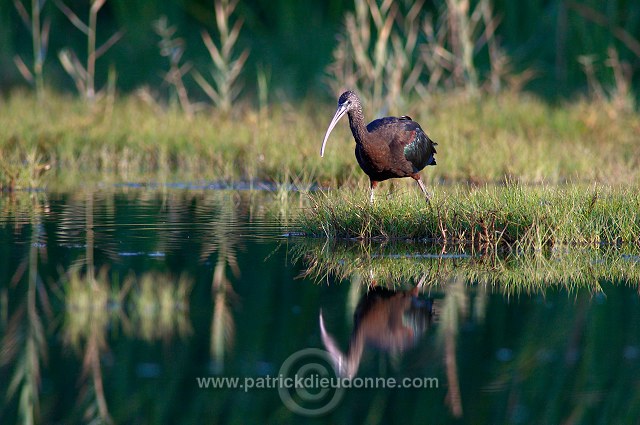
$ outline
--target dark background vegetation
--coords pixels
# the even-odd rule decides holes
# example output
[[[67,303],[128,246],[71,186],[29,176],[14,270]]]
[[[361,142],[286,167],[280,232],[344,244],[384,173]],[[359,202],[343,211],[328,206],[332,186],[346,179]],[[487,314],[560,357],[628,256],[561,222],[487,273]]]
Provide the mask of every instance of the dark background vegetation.
[[[516,70],[534,69],[537,75],[525,88],[543,95],[569,95],[586,90],[587,84],[585,74],[577,58],[582,55],[594,55],[596,75],[603,85],[613,84],[613,72],[607,64],[607,49],[614,46],[622,61],[626,62],[637,86],[640,64],[640,53],[627,43],[621,41],[615,34],[625,33],[637,42],[640,38],[640,2],[633,0],[589,0],[585,1],[545,0],[517,1],[497,0],[492,2],[495,15],[501,18],[496,37],[512,60]],[[270,74],[270,97],[293,99],[330,94],[325,81],[338,34],[342,31],[344,14],[355,7],[351,0],[308,1],[286,0],[241,0],[232,19],[243,18],[244,24],[237,46],[238,52],[248,46],[251,53],[241,77],[245,86],[244,94],[254,98],[257,70],[260,66]],[[210,61],[199,32],[205,28],[215,36],[215,20],[212,0],[108,0],[98,15],[98,45],[119,29],[126,31],[124,37],[98,61],[96,81],[98,87],[105,82],[110,65],[118,71],[117,87],[120,91],[128,92],[146,84],[159,89],[167,67],[166,58],[160,57],[157,44],[159,39],[151,24],[164,14],[186,44],[184,59],[193,63],[195,69],[205,69]],[[2,0],[0,4],[0,89],[5,93],[15,87],[26,84],[13,63],[13,55],[20,54],[31,67],[31,34],[19,18],[12,0]],[[44,69],[46,84],[59,90],[73,90],[73,83],[63,70],[57,57],[58,51],[66,46],[72,47],[83,61],[86,40],[84,35],[73,26],[51,0],[44,4],[43,17],[51,17],[51,36]],[[66,4],[85,20],[90,2],[86,0],[66,0]],[[425,1],[425,12],[438,13],[444,5],[444,0]],[[191,95],[199,95],[192,77],[186,75],[185,80]],[[22,0],[26,8],[30,9],[30,0]],[[477,66],[482,73],[484,65],[480,62]]]

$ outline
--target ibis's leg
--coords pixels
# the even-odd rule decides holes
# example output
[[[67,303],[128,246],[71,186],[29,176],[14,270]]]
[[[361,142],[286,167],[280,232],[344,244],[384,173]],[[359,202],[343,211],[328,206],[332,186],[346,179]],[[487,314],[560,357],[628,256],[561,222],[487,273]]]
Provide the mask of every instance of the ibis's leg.
[[[411,177],[414,178],[416,180],[422,191],[425,196],[427,202],[429,202],[431,198],[431,196],[428,191],[427,191],[425,186],[421,180],[420,175],[418,174],[416,174]]]
[[[373,180],[371,180],[370,183],[370,204],[373,204],[374,200],[374,190],[377,186],[378,182]]]

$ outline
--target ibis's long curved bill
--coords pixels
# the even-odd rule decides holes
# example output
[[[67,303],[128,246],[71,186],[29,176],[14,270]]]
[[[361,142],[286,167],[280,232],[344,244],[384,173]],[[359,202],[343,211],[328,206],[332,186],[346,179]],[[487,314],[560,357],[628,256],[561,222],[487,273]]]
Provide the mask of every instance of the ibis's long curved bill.
[[[323,157],[326,143],[331,132],[339,120],[347,113],[348,109],[346,104],[341,104],[343,105],[338,105],[336,112],[325,134],[320,153],[321,157]]]

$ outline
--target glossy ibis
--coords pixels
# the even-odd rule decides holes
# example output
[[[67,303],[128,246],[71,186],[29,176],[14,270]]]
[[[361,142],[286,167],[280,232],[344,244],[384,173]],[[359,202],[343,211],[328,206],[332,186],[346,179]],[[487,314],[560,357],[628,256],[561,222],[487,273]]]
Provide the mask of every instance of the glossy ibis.
[[[378,182],[393,178],[411,177],[418,183],[428,202],[430,197],[420,177],[419,172],[428,165],[436,165],[435,156],[437,143],[433,142],[426,134],[418,123],[407,116],[378,118],[365,126],[361,103],[357,95],[352,91],[346,91],[339,97],[337,109],[324,137],[320,155],[323,156],[327,140],[331,132],[337,123],[344,115],[348,115],[350,127],[356,143],[355,155],[362,170],[369,176],[371,192],[370,201],[373,202],[374,190]]]

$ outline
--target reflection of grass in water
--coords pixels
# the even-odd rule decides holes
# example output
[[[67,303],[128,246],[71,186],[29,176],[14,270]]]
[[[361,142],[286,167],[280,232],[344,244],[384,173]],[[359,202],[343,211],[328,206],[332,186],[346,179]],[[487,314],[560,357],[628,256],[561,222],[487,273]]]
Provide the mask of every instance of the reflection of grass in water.
[[[145,273],[136,284],[131,283],[135,288],[131,297],[132,320],[136,323],[135,328],[142,339],[149,341],[161,338],[168,339],[176,332],[180,337],[188,335],[191,331],[188,315],[189,304],[188,299],[191,288],[191,282],[183,275],[177,282],[169,276],[159,273]]]
[[[1,341],[0,350],[0,367],[13,364],[13,372],[10,380],[3,385],[2,396],[10,401],[17,393],[19,402],[19,415],[23,423],[35,423],[39,419],[40,409],[41,367],[47,359],[47,347],[44,328],[37,308],[29,301],[13,314]]]
[[[105,396],[101,359],[102,354],[108,350],[107,335],[108,326],[113,314],[122,314],[120,300],[126,292],[125,288],[119,293],[113,293],[106,269],[102,269],[97,276],[80,272],[79,267],[70,269],[64,289],[66,307],[65,312],[64,335],[66,342],[83,355],[82,366],[82,374],[80,378],[81,392],[78,400],[84,407],[84,416],[87,421],[96,421],[100,423],[112,423]],[[110,305],[116,305],[115,309],[110,309]],[[92,271],[92,267],[87,268]]]
[[[306,234],[336,238],[409,239],[429,239],[441,244],[469,246],[482,249],[513,248],[528,250],[567,245],[595,246],[602,244],[634,244],[638,243],[640,196],[633,188],[563,186],[559,187],[509,185],[479,188],[445,187],[436,188],[434,199],[427,205],[415,189],[412,193],[394,193],[387,197],[379,196],[373,207],[367,202],[365,191],[340,191],[312,196],[313,207],[299,216],[299,226]]]
[[[313,182],[334,187],[364,182],[364,176],[357,167],[353,152],[353,142],[347,125],[337,127],[335,142],[322,160],[318,156],[319,144],[335,104],[318,105],[315,101],[294,106],[272,105],[266,118],[249,109],[231,120],[220,114],[196,114],[190,122],[178,109],[163,110],[134,96],[116,99],[113,109],[103,101],[88,109],[83,102],[50,94],[40,103],[33,97],[15,94],[0,105],[0,143],[0,164],[11,165],[16,158],[28,170],[43,166],[52,168],[36,181],[22,180],[19,186],[30,185],[41,187],[47,183],[72,186],[81,181],[135,181],[173,179],[182,181],[254,179],[281,182],[294,178],[305,183]],[[637,163],[640,153],[637,142],[640,120],[637,114],[602,114],[603,104],[578,102],[555,107],[526,96],[505,95],[473,101],[450,93],[388,112],[394,115],[409,114],[421,123],[439,144],[438,165],[423,173],[427,183],[438,181],[501,181],[506,176],[525,182],[597,181],[611,183],[637,182],[639,176]],[[11,177],[0,171],[0,185],[9,186]],[[373,110],[365,105],[369,120],[374,119]],[[25,161],[32,152],[37,160]]]
[[[169,277],[158,273],[145,273],[136,285],[134,278],[129,278],[121,289],[111,281],[105,268],[95,277],[81,273],[79,266],[70,270],[64,286],[64,293],[66,309],[63,330],[65,341],[83,355],[82,365],[81,388],[79,400],[84,409],[84,419],[90,422],[112,423],[105,395],[101,357],[104,352],[108,350],[107,333],[120,325],[126,334],[138,332],[142,340],[151,341],[160,338],[169,339],[176,331],[181,336],[191,332],[188,317],[188,300],[191,284],[182,277],[177,284]],[[135,288],[129,298],[131,308],[126,308],[127,301],[126,297],[134,285]],[[127,310],[131,311],[132,321],[127,316]]]
[[[29,224],[35,219],[42,215],[48,215],[50,212],[50,205],[47,195],[43,192],[14,192],[7,196],[0,196],[0,224],[11,224],[17,229]]]
[[[81,389],[79,400],[84,409],[84,420],[102,423],[112,423],[104,390],[101,356],[108,348],[108,332],[121,326],[125,334],[137,333],[143,340],[150,341],[161,338],[169,339],[177,332],[180,337],[191,332],[188,317],[188,301],[191,285],[187,278],[182,278],[176,283],[170,276],[154,272],[143,274],[137,283],[133,277],[127,279],[122,288],[111,280],[105,267],[95,277],[80,271],[80,267],[76,266],[69,271],[64,285],[65,311],[65,319],[63,329],[66,341],[82,355],[82,373],[80,377]]]
[[[15,294],[16,299],[11,304],[18,306],[10,312],[8,298],[13,296],[5,289],[2,294],[4,313],[3,321],[10,320],[0,325],[2,337],[0,344],[0,368],[6,365],[15,364],[12,376],[6,387],[6,396],[9,401],[18,393],[18,414],[23,423],[34,423],[40,420],[41,367],[47,360],[48,354],[45,331],[42,319],[43,314],[51,320],[51,306],[47,292],[39,272],[39,264],[46,261],[46,250],[41,247],[42,240],[46,240],[45,228],[42,224],[42,214],[48,211],[47,203],[37,196],[29,196],[29,203],[20,203],[12,196],[7,203],[15,208],[3,206],[0,210],[0,222],[8,217],[14,216],[16,229],[21,225],[30,226],[31,233],[28,253],[17,267],[11,279],[10,287],[20,288]],[[18,303],[14,302],[23,299]]]
[[[378,283],[408,287],[410,279],[426,270],[442,278],[439,288],[427,283],[425,291],[437,292],[434,309],[439,320],[435,328],[436,338],[427,340],[414,356],[407,352],[406,362],[424,360],[423,376],[438,376],[441,380],[437,397],[446,402],[454,415],[462,413],[468,423],[490,422],[482,406],[497,406],[498,422],[513,423],[524,408],[529,422],[562,422],[564,418],[582,417],[587,418],[598,417],[610,422],[611,412],[607,412],[606,405],[620,405],[622,409],[614,409],[624,423],[635,417],[635,407],[637,372],[637,296],[635,288],[639,279],[638,249],[629,249],[624,255],[616,250],[555,250],[533,254],[514,255],[501,259],[492,256],[438,259],[436,250],[417,244],[389,244],[385,246],[342,242],[329,245],[321,253],[316,242],[298,238],[293,242],[295,253],[332,266],[347,277],[349,272],[366,278],[368,268],[349,264],[356,258],[365,256],[365,264],[388,260],[387,273],[393,272],[393,263],[404,262],[406,273],[395,275],[396,281],[385,281],[385,270],[379,269]],[[531,296],[512,296],[519,284],[520,291],[550,288],[541,279],[560,279],[569,271],[574,283],[549,280],[548,284],[559,284],[542,294]],[[414,408],[425,398],[395,401],[386,393],[373,403],[401,403],[394,411]],[[518,275],[519,280],[506,287],[503,282],[512,279],[510,275],[502,277],[505,271]],[[614,280],[614,285],[603,285],[605,292],[593,294],[600,282]],[[447,423],[452,422],[440,406],[439,416]],[[635,286],[632,290],[616,285],[619,281]],[[490,294],[503,292],[507,297]],[[424,409],[423,416],[431,413]]]
[[[373,243],[337,242],[322,246],[313,240],[297,239],[292,246],[294,258],[301,259],[307,267],[306,275],[318,280],[325,280],[329,275],[341,281],[350,279],[355,275],[367,277],[366,282],[374,280],[378,284],[402,287],[422,281],[425,289],[444,289],[452,276],[460,276],[466,281],[479,284],[506,294],[529,293],[543,290],[549,287],[556,286],[571,290],[582,288],[598,290],[602,281],[625,282],[640,282],[640,263],[636,255],[623,254],[615,249],[584,249],[548,250],[531,253],[514,253],[504,256],[494,255],[466,255],[460,251],[441,255],[433,245],[407,244],[380,245]]]
[[[237,230],[238,223],[238,213],[232,193],[223,194],[212,204],[205,203],[205,210],[215,206],[220,210],[211,223],[203,224],[203,230],[210,236],[203,244],[200,256],[201,262],[217,254],[211,284],[211,291],[213,299],[213,310],[210,334],[210,351],[212,359],[212,365],[214,373],[220,373],[224,370],[225,354],[233,345],[235,337],[236,325],[232,309],[232,304],[236,299],[232,281],[240,276],[241,270],[237,258],[237,251],[242,243]]]
[[[119,305],[114,303],[119,297],[111,292],[111,285],[105,268],[93,280],[86,276],[76,267],[70,271],[64,289],[66,309],[64,327],[65,340],[76,349],[80,350],[82,342],[93,336],[100,341],[99,347],[106,348],[106,340],[105,335],[111,316],[110,305]]]
[[[65,338],[75,348],[81,347],[82,342],[97,334],[101,342],[100,347],[106,347],[106,333],[108,328],[113,328],[118,324],[122,326],[126,334],[134,334],[147,341],[159,339],[170,339],[173,335],[184,336],[191,332],[188,313],[188,299],[192,284],[186,277],[181,277],[177,282],[170,276],[154,272],[144,274],[138,279],[131,277],[126,279],[122,289],[112,284],[104,268],[92,282],[75,269],[69,272],[65,288],[65,322],[64,326]]]

